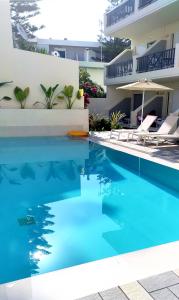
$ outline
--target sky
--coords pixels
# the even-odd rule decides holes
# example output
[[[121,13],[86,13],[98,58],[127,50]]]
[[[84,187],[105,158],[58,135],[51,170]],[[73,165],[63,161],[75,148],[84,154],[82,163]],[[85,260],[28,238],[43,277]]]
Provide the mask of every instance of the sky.
[[[41,7],[41,15],[35,18],[35,23],[44,24],[46,28],[35,33],[40,38],[47,38],[62,39],[66,38],[70,40],[93,41],[97,41],[97,36],[100,31],[100,20],[104,21],[103,20],[103,15],[108,5],[108,1],[106,0],[55,0],[42,0],[39,6]]]

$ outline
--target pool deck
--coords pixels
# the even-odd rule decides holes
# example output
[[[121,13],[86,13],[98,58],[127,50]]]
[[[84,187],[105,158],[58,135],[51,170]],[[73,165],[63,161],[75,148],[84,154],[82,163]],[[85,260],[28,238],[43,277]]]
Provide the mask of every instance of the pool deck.
[[[176,271],[172,271],[164,273],[144,279],[120,286],[115,287],[111,289],[107,290],[85,297],[78,299],[79,300],[153,300],[151,299],[160,300],[175,300],[179,299],[179,270],[174,270]]]
[[[85,300],[146,300],[154,299],[159,300],[174,300],[179,299],[179,241],[170,243],[108,258],[53,272],[24,279],[10,283],[0,285],[0,299],[5,300],[74,300],[78,299]],[[146,147],[137,145],[134,143],[119,142],[115,140],[109,141],[109,133],[97,133],[89,138],[95,142],[112,148],[121,151],[165,165],[179,170],[179,146]]]
[[[145,146],[141,144],[137,144],[136,140],[127,142],[125,140],[125,133],[119,142],[116,138],[109,139],[109,135],[110,137],[110,132],[96,132],[92,134],[91,134],[89,139],[92,141],[119,151],[125,152],[129,154],[149,160],[169,167],[174,168],[179,170],[179,144],[173,145],[175,144],[162,144],[157,147],[155,144],[148,144]]]

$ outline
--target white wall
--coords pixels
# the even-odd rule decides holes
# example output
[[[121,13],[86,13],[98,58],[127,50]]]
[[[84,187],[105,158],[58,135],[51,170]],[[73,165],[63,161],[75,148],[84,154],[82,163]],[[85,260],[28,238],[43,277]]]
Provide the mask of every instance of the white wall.
[[[104,84],[104,75],[106,63],[102,62],[94,62],[80,61],[79,64],[80,64],[80,68],[85,70],[89,73],[92,80],[103,87],[106,92],[106,86]]]
[[[103,87],[106,92],[106,86],[104,84],[104,69],[92,68],[85,68],[88,73],[90,74],[91,80],[92,80],[96,83]]]
[[[80,130],[89,131],[88,113],[88,109],[75,109],[71,110],[65,109],[61,110],[33,109],[0,109],[0,137],[15,136],[49,136],[64,135],[70,130]]]
[[[55,85],[59,82],[59,92],[65,84],[69,84],[73,85],[76,91],[79,86],[79,66],[78,62],[70,60],[56,58],[56,57],[14,49],[12,43],[12,32],[10,24],[9,0],[0,0],[0,11],[1,15],[0,22],[0,58],[1,62],[0,71],[0,82],[13,80],[13,83],[0,89],[0,98],[5,95],[10,96],[14,98],[13,91],[14,87],[17,85],[23,88],[30,87],[30,94],[27,103],[27,107],[32,107],[33,103],[37,101],[43,101],[44,96],[40,88],[40,83],[41,83],[47,86]],[[1,107],[20,107],[14,100],[9,102],[1,102]],[[74,105],[74,108],[83,108],[84,104],[83,97],[81,100],[77,100]],[[64,103],[59,106],[61,107],[65,107]]]
[[[116,90],[116,87],[118,86],[109,86],[107,92],[107,98],[92,98],[90,99],[90,103],[88,107],[90,113],[97,113],[99,114],[108,116],[109,114],[110,109],[111,109],[119,103],[124,99],[130,97],[131,97],[131,93],[127,91],[122,91]]]

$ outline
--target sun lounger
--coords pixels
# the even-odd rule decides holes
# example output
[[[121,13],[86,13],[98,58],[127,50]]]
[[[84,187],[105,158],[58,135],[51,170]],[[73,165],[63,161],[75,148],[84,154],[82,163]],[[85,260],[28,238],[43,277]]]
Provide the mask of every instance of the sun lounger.
[[[154,122],[156,120],[157,116],[147,115],[143,122],[141,124],[137,129],[117,129],[117,130],[115,129],[111,130],[110,137],[111,140],[113,134],[118,134],[118,141],[120,138],[121,134],[125,133],[128,134],[128,139],[130,134],[132,139],[134,133],[144,132],[148,132],[149,129]]]
[[[142,132],[134,133],[135,136],[137,136],[137,141],[139,144],[139,141],[143,140],[144,146],[147,140],[148,141],[154,140],[161,137],[163,135],[168,136],[176,127],[178,120],[178,116],[171,115],[167,117],[157,132],[153,133],[155,132],[148,133]]]
[[[179,127],[177,127],[176,131],[172,134],[164,135],[160,134],[162,135],[158,135],[155,139],[158,147],[159,143],[162,143],[168,141],[179,141]]]

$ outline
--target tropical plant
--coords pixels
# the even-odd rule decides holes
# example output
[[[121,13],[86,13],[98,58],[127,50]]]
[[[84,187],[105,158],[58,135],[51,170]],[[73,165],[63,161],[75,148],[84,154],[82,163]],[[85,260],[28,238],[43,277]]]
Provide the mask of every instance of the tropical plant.
[[[90,114],[89,119],[89,125],[90,131],[107,131],[111,130],[111,126],[109,118],[106,117],[99,114],[93,113],[94,114]]]
[[[89,125],[90,131],[110,131],[111,129],[115,129],[122,128],[122,125],[118,122],[125,117],[125,114],[120,112],[114,112],[116,113],[112,113],[111,117],[109,118],[105,116],[99,115],[101,114],[95,114],[97,113],[90,114],[89,119]]]
[[[53,87],[51,86],[47,88],[42,84],[40,84],[40,86],[42,90],[45,95],[45,104],[41,102],[38,101],[34,103],[34,105],[41,104],[46,108],[48,109],[52,109],[54,106],[58,104],[57,99],[57,95],[55,95],[55,91],[56,91],[59,85],[60,84],[57,84]]]
[[[121,120],[126,116],[125,113],[121,113],[120,111],[116,112],[113,112],[110,118],[111,128],[112,129],[117,129],[121,128],[121,124],[120,126],[119,122]]]
[[[11,98],[7,96],[3,96],[3,98],[0,98],[0,101],[4,100],[8,101],[12,99]],[[0,87],[1,87],[7,84],[12,83],[12,81],[8,82],[0,82]]]
[[[75,101],[78,99],[79,101],[81,98],[81,94],[80,90],[77,91],[75,95],[74,94],[74,87],[71,85],[65,85],[62,91],[61,90],[61,95],[58,96],[58,99],[63,100],[67,103],[66,104],[67,109],[72,109],[73,106]]]
[[[12,81],[8,82],[0,82],[0,87],[1,87],[9,83],[12,83]]]
[[[21,103],[20,104],[21,109],[24,109],[26,104],[26,100],[28,96],[30,91],[29,87],[26,87],[24,90],[17,86],[16,86],[14,90],[14,94],[17,101],[17,102]]]

